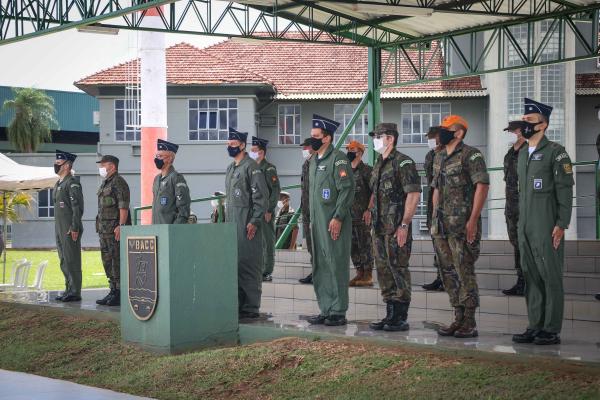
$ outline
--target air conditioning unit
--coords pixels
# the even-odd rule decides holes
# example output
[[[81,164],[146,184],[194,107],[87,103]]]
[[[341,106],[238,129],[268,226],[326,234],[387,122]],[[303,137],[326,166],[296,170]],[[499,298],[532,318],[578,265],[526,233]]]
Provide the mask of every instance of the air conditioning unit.
[[[99,111],[93,111],[93,125],[98,126],[99,126],[100,122],[100,115]]]

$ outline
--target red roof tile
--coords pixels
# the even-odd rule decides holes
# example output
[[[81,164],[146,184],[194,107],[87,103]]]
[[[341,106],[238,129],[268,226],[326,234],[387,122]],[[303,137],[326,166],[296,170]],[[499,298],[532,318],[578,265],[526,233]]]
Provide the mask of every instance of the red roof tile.
[[[600,73],[590,73],[586,74],[576,74],[576,90],[577,94],[588,95],[596,94],[600,94]]]

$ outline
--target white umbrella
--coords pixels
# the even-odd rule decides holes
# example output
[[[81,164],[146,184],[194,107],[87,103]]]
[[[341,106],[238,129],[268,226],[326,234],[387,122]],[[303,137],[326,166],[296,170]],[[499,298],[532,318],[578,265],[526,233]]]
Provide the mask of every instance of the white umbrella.
[[[4,210],[3,223],[3,237],[6,242],[7,236],[7,221],[6,194],[10,192],[33,191],[37,191],[52,188],[58,179],[52,167],[39,167],[19,164],[0,152],[0,191],[2,194]],[[4,251],[3,258],[3,283],[5,280],[6,258],[6,251]]]

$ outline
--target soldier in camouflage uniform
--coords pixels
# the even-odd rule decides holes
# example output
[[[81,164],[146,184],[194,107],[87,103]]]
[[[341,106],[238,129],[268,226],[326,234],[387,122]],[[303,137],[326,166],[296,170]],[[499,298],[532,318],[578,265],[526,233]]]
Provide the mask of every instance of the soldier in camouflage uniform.
[[[278,203],[278,211],[275,218],[276,236],[278,241],[280,237],[295,213],[294,209],[290,207],[290,193],[281,190]],[[292,250],[296,249],[296,243],[298,232],[298,228],[295,224],[287,238],[287,239],[282,248]]]
[[[264,252],[263,257],[263,266],[262,279],[267,282],[272,281],[272,274],[274,269],[275,235],[274,213],[277,205],[281,189],[276,167],[271,163],[266,160],[266,156],[268,140],[253,136],[251,149],[249,156],[256,161],[265,178],[269,192],[268,201],[268,206],[263,219],[263,248]]]
[[[119,159],[111,155],[104,155],[99,162],[100,166],[99,170],[100,176],[104,179],[97,193],[98,199],[98,214],[96,218],[96,231],[99,235],[101,256],[106,275],[109,281],[110,292],[102,299],[96,301],[98,305],[116,306],[120,305],[120,232],[121,226],[128,224],[130,193],[128,184],[118,172]]]
[[[409,329],[407,318],[411,297],[411,282],[409,264],[412,242],[412,220],[420,199],[421,185],[414,160],[396,150],[398,136],[397,125],[393,123],[380,123],[369,135],[374,136],[374,149],[380,154],[374,166],[370,183],[372,192],[370,203],[374,233],[373,243],[379,283],[383,299],[386,304],[386,317],[369,325],[372,330],[404,331]],[[370,215],[366,214],[366,222],[370,222]]]
[[[372,273],[373,268],[372,243],[371,231],[370,227],[365,224],[364,219],[365,213],[370,214],[368,208],[371,195],[371,188],[370,184],[372,167],[362,162],[362,157],[365,151],[365,146],[354,139],[347,146],[347,156],[351,164],[354,176],[355,184],[355,188],[354,201],[352,205],[352,235],[351,258],[356,270],[357,274],[349,283],[350,287],[359,286],[373,286]]]
[[[82,270],[81,265],[81,238],[83,231],[82,217],[84,210],[84,202],[80,180],[72,174],[72,166],[77,156],[67,152],[56,150],[56,157],[54,169],[59,178],[53,189],[53,196],[55,211],[55,231],[58,255],[60,260],[60,267],[65,279],[66,290],[55,298],[56,300],[66,302],[81,301]]]
[[[467,121],[458,116],[450,115],[441,122],[440,143],[446,147],[436,155],[434,160],[433,199],[434,212],[432,218],[432,233],[439,253],[444,287],[449,295],[450,301],[455,310],[455,320],[450,326],[438,328],[438,334],[442,336],[452,336],[460,338],[476,337],[478,333],[476,327],[475,314],[480,302],[475,272],[475,264],[480,252],[481,226],[481,211],[486,200],[489,187],[489,177],[483,155],[479,150],[463,143],[468,127]]]
[[[518,279],[515,285],[511,289],[502,290],[505,295],[524,296],[525,283],[521,266],[518,236],[519,202],[519,194],[517,168],[518,158],[520,151],[525,151],[527,147],[526,141],[521,134],[524,122],[522,121],[511,121],[508,126],[503,130],[509,132],[511,145],[505,157],[503,166],[505,185],[505,218],[509,240],[514,249],[514,261]]]
[[[210,217],[211,223],[217,223],[225,221],[225,215],[224,209],[225,211],[224,197],[219,198],[211,200],[212,211]],[[215,191],[212,196],[225,196],[225,193],[221,191]]]
[[[427,203],[427,213],[426,218],[427,228],[431,231],[431,222],[433,210],[432,200],[433,200],[431,184],[433,180],[433,163],[435,155],[437,152],[441,151],[442,147],[439,142],[439,137],[440,127],[431,127],[428,132],[428,146],[430,150],[426,155],[424,163],[424,169],[427,181],[428,188]],[[437,274],[436,279],[432,282],[422,286],[423,289],[433,291],[443,291],[444,289],[441,277],[441,269],[438,258],[435,242],[432,236],[432,240],[434,249],[434,267],[436,268]]]
[[[306,246],[310,255],[311,267],[313,263],[312,250],[312,237],[310,227],[310,216],[309,183],[309,171],[310,161],[315,151],[311,148],[310,138],[306,138],[301,145],[303,158],[305,160],[302,166],[301,181],[301,202],[300,209],[301,207],[303,233],[306,240]],[[305,284],[312,284],[312,271],[309,275],[303,278],[299,279],[299,282]]]
[[[185,178],[173,168],[174,159],[179,146],[164,140],[158,138],[157,145],[157,154],[154,161],[157,168],[161,171],[154,179],[153,188],[152,224],[187,224],[190,213],[190,205],[191,201],[188,187]]]

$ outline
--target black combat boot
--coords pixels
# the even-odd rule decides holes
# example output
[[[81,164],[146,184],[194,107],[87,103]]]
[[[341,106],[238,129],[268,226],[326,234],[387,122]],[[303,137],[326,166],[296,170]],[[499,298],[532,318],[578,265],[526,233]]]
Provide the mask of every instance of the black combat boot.
[[[422,289],[429,291],[442,291],[444,290],[442,281],[440,277],[438,276],[434,281],[428,284],[422,285]]]
[[[260,314],[256,312],[246,311],[240,311],[238,317],[239,320],[246,320],[246,321],[250,320],[254,320],[259,318],[260,316]]]
[[[465,310],[463,307],[455,307],[455,319],[453,323],[449,326],[445,327],[440,327],[437,331],[438,335],[443,336],[454,336],[455,332],[460,328],[463,322]]]
[[[534,344],[539,345],[551,345],[560,344],[561,340],[559,335],[560,334],[547,332],[542,330],[536,336],[533,342]]]
[[[454,332],[454,337],[459,338],[470,338],[477,337],[478,333],[475,319],[476,309],[474,306],[465,308],[463,321],[459,329]]]
[[[512,340],[513,342],[518,343],[533,343],[535,339],[535,338],[539,332],[538,330],[530,329],[528,328],[525,332],[521,334],[517,334],[513,335]]]
[[[311,325],[320,325],[324,324],[326,319],[327,319],[327,316],[324,316],[320,314],[318,315],[309,317],[307,320]]]
[[[81,296],[69,294],[69,295],[64,296],[62,299],[63,302],[78,302],[82,300]]]
[[[109,306],[120,306],[120,291],[119,289],[115,289],[113,292],[112,296],[110,296],[107,300],[106,305]]]
[[[56,296],[55,299],[57,301],[62,301],[65,296],[66,298],[66,292],[63,292],[63,293]]]
[[[112,287],[109,292],[104,298],[97,300],[96,299],[96,304],[101,305],[106,305],[108,300],[114,293],[114,289]]]
[[[404,302],[392,302],[392,316],[388,321],[383,328],[383,330],[388,331],[406,331],[409,329],[409,325],[406,320],[409,306],[410,303]]]
[[[303,278],[299,279],[299,282],[303,284],[312,284],[312,273]]]
[[[347,321],[344,315],[330,315],[325,319],[324,324],[327,326],[342,326],[347,324]]]
[[[387,301],[389,302],[386,302],[386,315],[382,320],[378,321],[374,321],[369,324],[369,328],[375,330],[382,330],[392,316],[393,306],[391,301]]]
[[[525,282],[523,276],[519,276],[517,281],[515,285],[511,288],[510,289],[502,290],[503,294],[507,295],[508,296],[523,296],[524,294],[525,286]]]
[[[271,282],[273,279],[272,275],[268,273],[264,273],[262,276],[262,281],[265,282]]]

